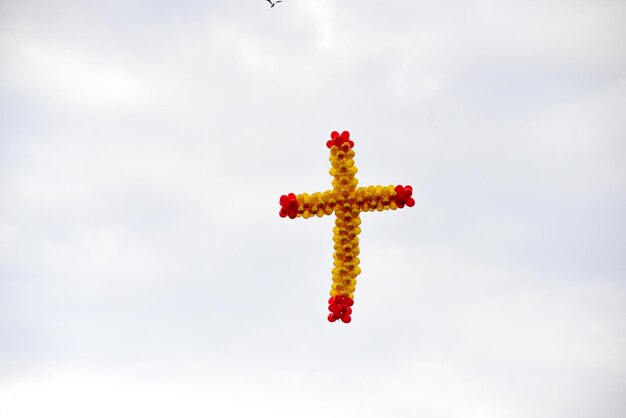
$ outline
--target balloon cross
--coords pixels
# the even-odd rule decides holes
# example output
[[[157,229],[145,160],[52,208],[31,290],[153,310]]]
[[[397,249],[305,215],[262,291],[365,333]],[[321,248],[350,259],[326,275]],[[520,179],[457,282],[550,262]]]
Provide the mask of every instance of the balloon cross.
[[[361,272],[359,254],[360,213],[368,211],[380,211],[414,206],[415,202],[412,196],[412,187],[400,185],[357,187],[358,181],[355,176],[358,170],[354,164],[354,143],[350,138],[349,132],[345,131],[340,134],[334,131],[326,144],[330,151],[331,168],[329,172],[333,179],[332,183],[333,189],[323,192],[282,195],[279,201],[281,208],[279,213],[281,217],[288,217],[292,219],[298,217],[308,218],[314,216],[320,217],[334,213],[336,217],[334,231],[334,267],[332,271],[332,285],[330,293],[328,321],[334,322],[340,319],[345,323],[350,323],[357,275]]]

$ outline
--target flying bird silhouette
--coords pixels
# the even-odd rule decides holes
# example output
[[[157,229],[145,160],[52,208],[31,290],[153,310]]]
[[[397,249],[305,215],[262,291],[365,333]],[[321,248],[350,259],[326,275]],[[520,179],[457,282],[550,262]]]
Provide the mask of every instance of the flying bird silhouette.
[[[272,8],[278,3],[282,2],[282,0],[278,0],[274,2],[273,2],[270,0],[265,0],[267,1],[271,4],[271,8]]]

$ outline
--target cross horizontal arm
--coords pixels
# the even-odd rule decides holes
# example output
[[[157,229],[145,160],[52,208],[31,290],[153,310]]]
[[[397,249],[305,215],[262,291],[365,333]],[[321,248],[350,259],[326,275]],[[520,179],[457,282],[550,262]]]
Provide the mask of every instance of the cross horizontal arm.
[[[394,210],[405,206],[412,207],[416,203],[412,197],[412,187],[397,185],[381,186],[377,186],[361,187],[357,189],[354,198],[355,202],[361,211],[380,211],[388,209]]]
[[[332,214],[337,203],[335,199],[336,194],[330,190],[328,191],[311,193],[310,195],[306,193],[296,195],[292,193],[281,196],[280,202],[281,208],[279,213],[281,217],[287,217],[294,218],[299,217],[308,218],[314,216],[320,217]]]

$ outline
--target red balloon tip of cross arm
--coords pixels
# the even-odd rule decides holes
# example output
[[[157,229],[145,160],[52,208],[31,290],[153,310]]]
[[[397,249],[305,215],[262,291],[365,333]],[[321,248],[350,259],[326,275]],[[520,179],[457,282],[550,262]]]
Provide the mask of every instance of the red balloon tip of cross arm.
[[[297,217],[298,202],[295,194],[291,193],[287,195],[282,195],[279,202],[281,206],[281,211],[280,209],[279,215],[284,218],[288,216],[289,218],[293,219]]]
[[[351,322],[352,309],[357,276],[361,273],[359,254],[359,238],[361,221],[360,214],[364,212],[380,211],[415,206],[415,201],[412,196],[413,190],[410,185],[400,185],[357,187],[358,181],[355,176],[358,171],[354,162],[354,144],[348,131],[338,132],[334,130],[326,144],[330,150],[331,174],[333,178],[331,190],[309,194],[305,193],[299,194],[290,193],[280,197],[280,217],[293,219],[297,217],[309,218],[314,216],[335,215],[333,264],[332,275],[331,297],[328,301],[328,321],[335,322],[339,320],[344,323]]]
[[[399,185],[394,188],[397,194],[396,203],[399,208],[403,208],[405,205],[409,207],[413,207],[416,201],[412,197],[412,188],[410,185],[404,186]]]
[[[345,323],[349,323],[351,320],[352,309],[351,307],[354,303],[353,299],[343,296],[339,295],[337,296],[331,297],[328,301],[330,314],[328,316],[328,320],[333,323],[339,319]]]
[[[344,131],[340,134],[336,131],[331,132],[331,140],[327,141],[326,145],[330,150],[333,145],[340,147],[344,143],[348,143],[350,149],[354,147],[354,142],[350,139],[350,135],[348,131]]]

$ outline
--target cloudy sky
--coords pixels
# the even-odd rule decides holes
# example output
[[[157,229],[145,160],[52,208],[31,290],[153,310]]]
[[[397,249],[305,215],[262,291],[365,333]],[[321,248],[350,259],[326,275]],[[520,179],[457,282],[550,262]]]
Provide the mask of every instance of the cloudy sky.
[[[249,417],[614,418],[626,416],[626,121],[626,3],[620,0],[519,1],[285,0],[272,9],[264,0],[216,1],[109,0],[0,1],[0,417]],[[282,193],[322,191],[331,188],[326,140],[332,130],[349,130],[354,140],[360,185],[412,184],[416,201],[415,208],[362,215],[361,267],[352,324],[325,321],[332,263],[332,217],[290,220],[278,217],[278,198]]]

